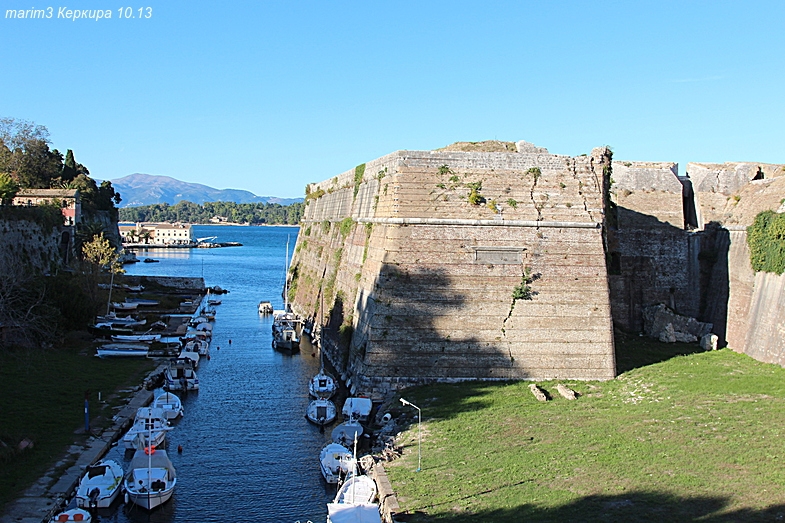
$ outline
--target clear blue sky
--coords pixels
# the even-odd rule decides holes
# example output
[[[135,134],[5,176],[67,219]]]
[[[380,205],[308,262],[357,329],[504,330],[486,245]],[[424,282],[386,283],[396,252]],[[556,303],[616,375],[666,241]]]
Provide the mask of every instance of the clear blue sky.
[[[612,145],[616,160],[679,161],[682,175],[687,162],[755,161],[785,164],[785,39],[783,33],[785,2],[602,1],[397,2],[218,2],[159,0],[130,4],[109,0],[45,5],[24,0],[5,0],[0,13],[0,42],[3,79],[0,83],[0,115],[36,122],[49,128],[53,148],[71,149],[96,179],[114,179],[136,172],[164,175],[221,188],[247,189],[261,196],[303,197],[305,183],[327,179],[356,165],[400,149],[429,150],[458,141],[525,139],[559,154],[579,155],[601,145]],[[71,20],[58,18],[59,7],[112,10],[111,20]],[[9,19],[5,10],[53,7],[52,19]],[[151,18],[120,19],[118,7],[152,7]]]

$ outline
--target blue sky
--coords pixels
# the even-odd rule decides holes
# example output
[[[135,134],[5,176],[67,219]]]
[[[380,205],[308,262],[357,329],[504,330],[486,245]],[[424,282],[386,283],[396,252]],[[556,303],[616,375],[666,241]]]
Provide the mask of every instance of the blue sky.
[[[136,172],[164,175],[221,188],[247,189],[261,196],[303,197],[306,183],[324,180],[364,162],[400,149],[429,150],[457,141],[526,140],[560,154],[576,155],[610,144],[617,160],[678,161],[683,175],[687,162],[754,161],[785,164],[785,40],[782,36],[785,2],[605,1],[421,2],[234,2],[228,6],[200,1],[150,0],[136,4],[112,1],[47,4],[4,0],[0,14],[0,43],[3,80],[0,84],[0,115],[32,121],[49,128],[54,148],[69,150],[99,179],[114,179]],[[100,20],[57,18],[60,9],[111,9],[112,18]],[[54,8],[52,19],[10,19],[6,9]],[[120,7],[151,13],[150,18],[119,18]]]

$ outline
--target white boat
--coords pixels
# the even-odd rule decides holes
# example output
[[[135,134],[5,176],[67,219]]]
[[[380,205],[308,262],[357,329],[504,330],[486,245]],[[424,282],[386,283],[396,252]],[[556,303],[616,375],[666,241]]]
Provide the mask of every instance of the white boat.
[[[133,425],[123,437],[123,442],[125,449],[132,450],[150,446],[151,444],[155,447],[160,446],[164,443],[167,431],[171,430],[165,413],[162,408],[148,407],[140,407],[137,411]]]
[[[155,341],[159,341],[161,338],[161,334],[134,334],[132,335],[112,335],[111,339],[116,342],[132,342],[147,343],[151,343]]]
[[[261,301],[258,305],[258,312],[261,314],[272,314],[274,309],[273,310],[273,305],[268,301]]]
[[[372,408],[372,399],[365,397],[348,397],[345,401],[342,411],[343,416],[345,420],[351,420],[353,419],[363,423],[368,421]]]
[[[147,320],[143,319],[139,320],[130,315],[126,316],[117,316],[115,312],[109,312],[111,313],[101,316],[97,316],[96,319],[97,324],[105,323],[112,325],[119,325],[131,327],[134,326],[140,326],[145,324]]]
[[[140,343],[141,344],[123,343],[110,343],[97,347],[97,357],[147,357],[150,347],[148,344]]]
[[[198,331],[207,331],[212,332],[213,328],[213,325],[209,323],[200,323],[195,326],[195,330]]]
[[[351,452],[345,446],[335,443],[329,443],[320,451],[320,465],[321,471],[327,483],[332,484],[338,483],[340,479],[345,477],[356,468],[356,462]]]
[[[293,352],[299,349],[299,337],[296,331],[296,326],[298,322],[297,316],[289,310],[288,299],[288,265],[289,239],[287,238],[286,250],[284,293],[284,310],[273,310],[273,322],[272,326],[273,342],[272,341],[273,348],[284,351]]]
[[[73,522],[92,523],[92,514],[86,510],[79,508],[75,508],[63,512],[54,516],[50,521],[50,523],[64,523]]]
[[[206,340],[198,339],[194,338],[187,341],[184,346],[184,350],[191,352],[197,352],[200,356],[204,356],[209,354],[209,342]]]
[[[193,369],[198,369],[200,360],[200,354],[196,351],[186,349],[188,348],[183,348],[179,354],[178,359],[185,359],[190,360],[193,364]]]
[[[122,489],[123,470],[120,464],[113,460],[107,460],[98,462],[88,467],[78,486],[75,496],[77,507],[84,508],[108,508],[117,497]]]
[[[282,323],[273,325],[273,348],[284,351],[293,352],[299,350],[299,338],[293,325],[286,323]]]
[[[171,360],[164,372],[164,390],[168,391],[177,390],[181,390],[186,391],[199,389],[199,381],[194,369],[193,364],[190,360],[179,359]]]
[[[334,428],[331,434],[331,438],[333,442],[346,446],[352,443],[356,438],[358,439],[363,433],[363,428],[357,420],[351,420],[340,424]]]
[[[112,308],[116,311],[126,312],[129,311],[135,311],[138,307],[138,303],[125,302],[119,303],[121,302],[112,302]]]
[[[310,402],[307,408],[306,415],[308,420],[318,425],[325,425],[331,423],[336,417],[337,410],[333,402],[327,399],[317,399]]]
[[[375,481],[370,477],[366,475],[362,475],[352,474],[342,483],[337,492],[334,503],[345,504],[372,504],[376,497],[377,489]]]
[[[167,420],[171,420],[183,415],[184,411],[181,400],[176,394],[169,392],[164,392],[156,397],[152,405],[153,407],[162,409],[164,415]]]
[[[354,504],[338,503],[327,503],[328,510],[327,523],[382,523],[378,505],[374,503],[358,503]]]
[[[166,452],[162,450],[147,449],[136,451],[131,461],[130,466],[125,478],[124,485],[126,493],[126,502],[131,502],[147,510],[151,510],[168,501],[172,496],[177,481],[176,476],[176,471]]]
[[[330,374],[321,369],[319,373],[312,378],[309,383],[309,392],[311,396],[318,398],[329,399],[334,394],[337,389],[337,382]]]

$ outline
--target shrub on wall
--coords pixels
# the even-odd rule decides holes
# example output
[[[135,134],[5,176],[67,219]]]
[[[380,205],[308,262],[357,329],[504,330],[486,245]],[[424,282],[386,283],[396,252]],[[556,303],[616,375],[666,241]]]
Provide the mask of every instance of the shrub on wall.
[[[747,241],[750,251],[750,260],[753,270],[757,272],[772,272],[781,275],[785,270],[785,214],[778,214],[769,210],[758,214],[751,226],[747,228]]]
[[[344,239],[346,238],[351,231],[354,224],[352,217],[348,217],[343,219],[340,223],[340,232]]]
[[[355,168],[354,181],[354,189],[353,196],[355,199],[359,191],[359,187],[363,179],[364,174],[366,166],[364,163],[359,165]]]

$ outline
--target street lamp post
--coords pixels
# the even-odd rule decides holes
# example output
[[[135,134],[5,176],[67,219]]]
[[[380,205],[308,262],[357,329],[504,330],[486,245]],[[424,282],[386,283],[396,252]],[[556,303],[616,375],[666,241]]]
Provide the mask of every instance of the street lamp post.
[[[418,467],[415,472],[421,471],[421,409],[412,403],[408,401],[403,398],[400,398],[400,401],[403,405],[408,406],[415,408],[418,412]]]

